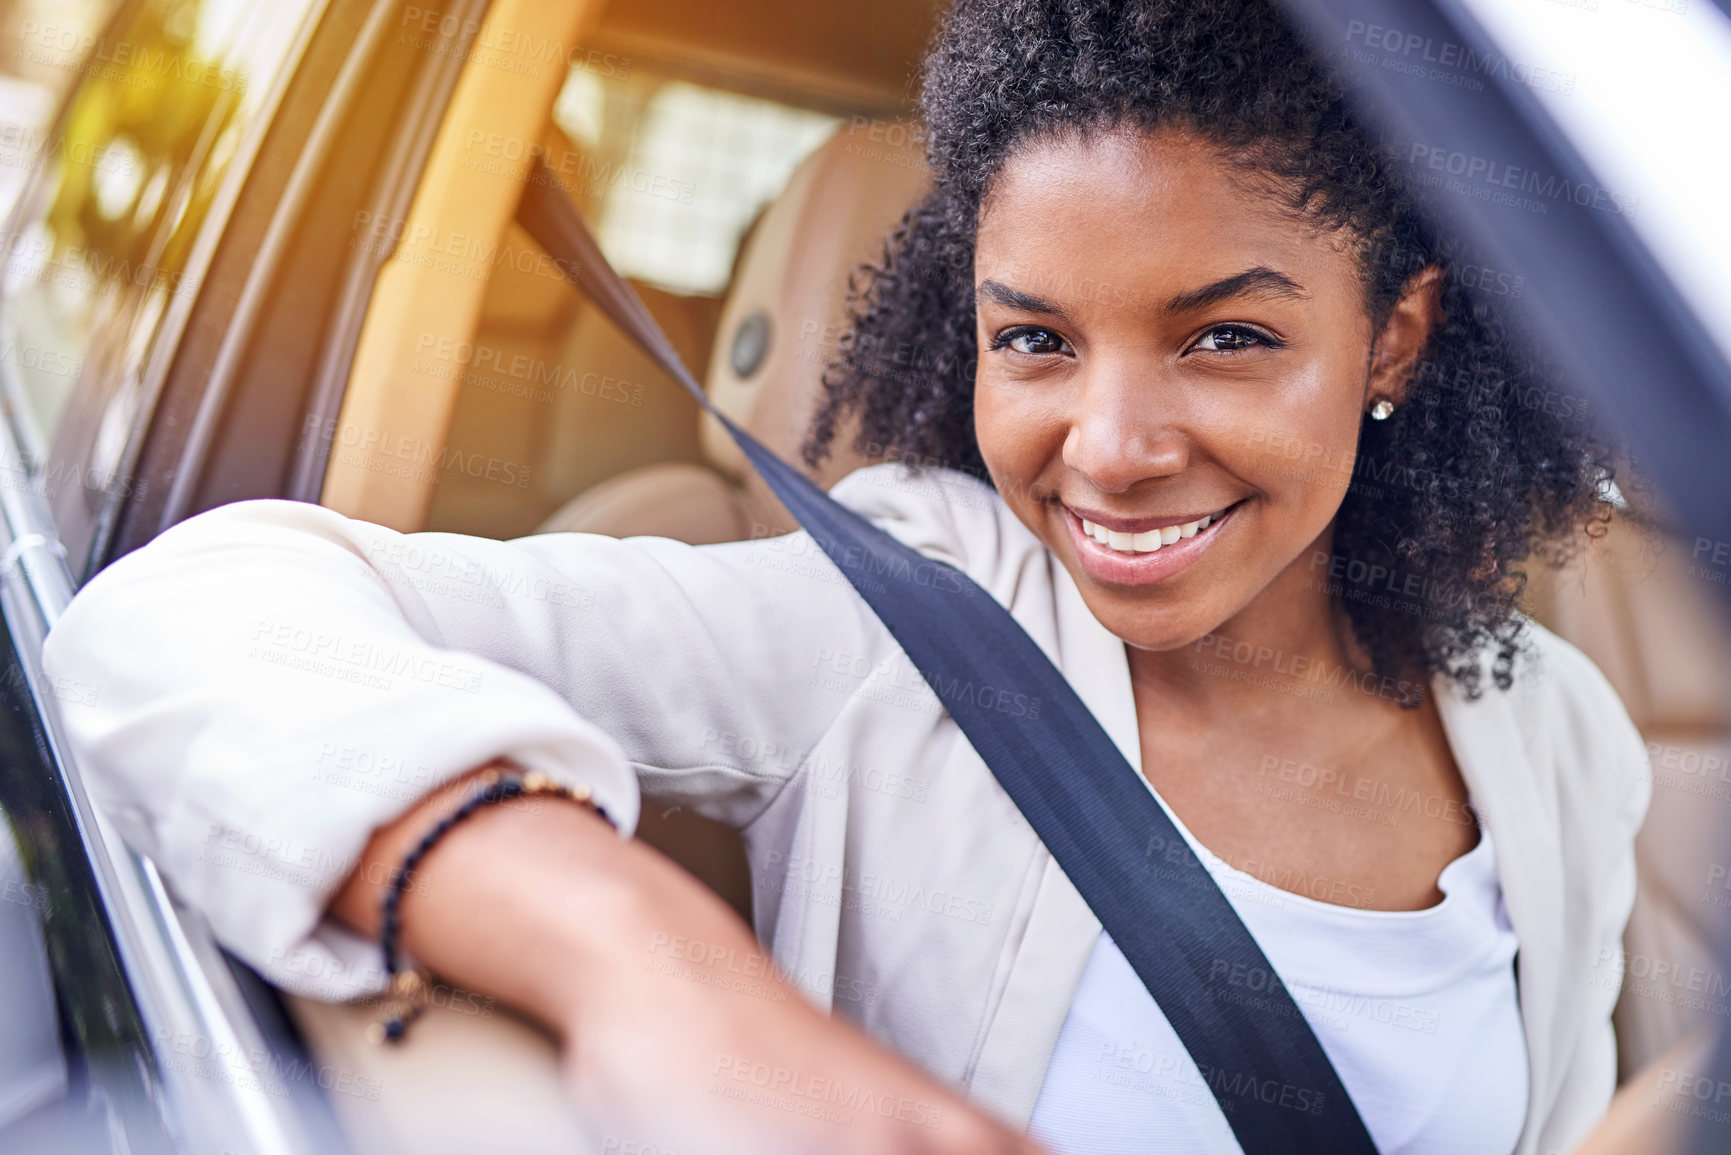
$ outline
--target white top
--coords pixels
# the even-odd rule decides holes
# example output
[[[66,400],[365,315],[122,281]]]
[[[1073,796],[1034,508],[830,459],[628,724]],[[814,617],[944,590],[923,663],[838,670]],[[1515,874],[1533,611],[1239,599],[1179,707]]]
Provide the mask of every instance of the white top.
[[[332,999],[380,989],[377,949],[324,918],[324,909],[371,836],[436,784],[500,757],[585,785],[629,828],[644,797],[742,827],[756,887],[756,930],[778,963],[817,1005],[843,1015],[1017,1128],[1025,1126],[1100,926],[887,630],[807,534],[696,547],[663,538],[562,533],[502,541],[439,533],[403,534],[300,502],[240,501],[191,518],[97,574],[74,598],[45,640],[43,659],[66,747],[85,768],[92,797],[229,947],[280,985]],[[1532,1091],[1520,1155],[1571,1149],[1602,1114],[1616,1082],[1611,1012],[1622,978],[1620,939],[1635,892],[1634,837],[1650,795],[1645,746],[1604,676],[1571,645],[1533,626],[1534,653],[1507,692],[1494,688],[1484,654],[1485,694],[1472,701],[1447,679],[1433,683],[1441,721],[1479,816],[1495,839],[1502,890],[1521,946],[1518,971]],[[916,476],[893,462],[856,470],[830,493],[920,553],[956,566],[1009,611],[1058,667],[1138,773],[1142,750],[1124,642],[1097,620],[1062,566],[985,482],[942,468]],[[1303,690],[1335,696],[1378,689],[1324,680],[1319,666]]]
[[[1428,909],[1406,912],[1375,911],[1324,903],[1277,888],[1222,862],[1181,828],[1287,985],[1356,1105],[1382,1155],[1505,1155],[1515,1148],[1528,1107],[1527,1057],[1513,967],[1518,942],[1502,900],[1491,839],[1483,833],[1476,848],[1448,864],[1437,879],[1444,900]],[[1057,1042],[1028,1130],[1059,1155],[1142,1155],[1151,1152],[1239,1155],[1239,1147],[1205,1079],[1115,943],[1103,931],[1096,942]],[[1268,976],[1226,977],[1251,1011],[1259,1007]],[[1293,1097],[1297,1110],[1305,1107],[1302,1088]]]

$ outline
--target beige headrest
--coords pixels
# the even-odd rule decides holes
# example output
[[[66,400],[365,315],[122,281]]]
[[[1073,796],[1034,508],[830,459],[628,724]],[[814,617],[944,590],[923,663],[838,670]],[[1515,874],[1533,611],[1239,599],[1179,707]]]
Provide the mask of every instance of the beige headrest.
[[[719,325],[707,377],[707,391],[717,407],[799,468],[798,449],[821,394],[821,373],[835,352],[843,321],[850,274],[860,265],[880,258],[887,235],[923,194],[929,182],[920,136],[905,123],[871,122],[858,117],[842,127],[797,169],[785,190],[767,210],[747,244]],[[750,483],[754,472],[720,422],[705,414],[701,434],[705,460],[737,480]],[[826,487],[864,462],[839,439],[816,479]],[[735,347],[743,355],[752,341],[765,335],[756,316],[767,321],[767,345],[757,366],[743,378],[735,369]]]

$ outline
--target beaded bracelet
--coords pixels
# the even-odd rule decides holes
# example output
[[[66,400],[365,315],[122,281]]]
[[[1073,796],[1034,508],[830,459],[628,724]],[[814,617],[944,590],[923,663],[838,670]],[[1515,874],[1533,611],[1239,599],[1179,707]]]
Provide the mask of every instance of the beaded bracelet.
[[[405,1037],[409,1024],[420,1015],[428,999],[431,976],[423,967],[400,972],[397,944],[400,930],[400,901],[424,855],[453,827],[483,807],[526,795],[552,795],[586,806],[611,823],[612,819],[592,798],[588,786],[567,787],[544,773],[490,770],[481,775],[481,787],[460,806],[437,823],[406,856],[393,873],[389,887],[382,900],[380,943],[388,985],[385,997],[386,1016],[371,1025],[367,1034],[376,1043],[400,1043]]]

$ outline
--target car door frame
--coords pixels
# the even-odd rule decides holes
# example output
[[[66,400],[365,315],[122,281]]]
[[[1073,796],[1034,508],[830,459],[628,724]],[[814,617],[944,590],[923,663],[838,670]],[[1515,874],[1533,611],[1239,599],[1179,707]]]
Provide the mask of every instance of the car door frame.
[[[13,778],[37,788],[29,814],[13,814],[14,822],[60,833],[34,848],[57,857],[53,876],[75,880],[69,903],[89,915],[72,926],[45,919],[48,953],[61,1000],[73,969],[90,978],[94,1004],[60,1008],[63,1024],[107,1024],[101,1038],[72,1039],[85,1101],[107,1107],[102,1131],[134,1150],[288,1152],[345,1148],[322,1093],[320,1076],[269,988],[219,948],[202,918],[172,899],[150,861],[128,849],[92,800],[61,733],[53,701],[66,690],[49,682],[41,667],[41,644],[81,580],[209,501],[220,505],[233,474],[214,486],[175,485],[182,477],[204,478],[220,416],[257,401],[261,387],[248,387],[243,351],[259,326],[295,321],[293,299],[273,299],[268,291],[291,251],[294,230],[318,200],[320,166],[340,152],[345,126],[378,95],[370,67],[408,6],[395,0],[329,0],[320,4],[249,142],[256,152],[224,178],[225,205],[200,228],[201,263],[190,272],[185,310],[147,352],[151,403],[140,407],[117,479],[143,479],[108,490],[90,553],[68,564],[45,494],[31,484],[0,487],[0,603],[10,644],[8,729],[17,745],[37,751],[33,765],[13,768]],[[368,203],[387,208],[413,193],[432,126],[438,124],[464,54],[427,54],[406,88],[409,129],[384,156],[384,178],[368,183]],[[357,332],[379,258],[349,262],[307,411],[335,410],[346,373],[342,335]],[[280,475],[242,469],[239,484],[265,487],[246,496],[296,496]],[[0,457],[23,467],[17,437],[0,427]],[[465,0],[465,7],[484,10],[486,0]],[[10,229],[23,219],[26,194]]]

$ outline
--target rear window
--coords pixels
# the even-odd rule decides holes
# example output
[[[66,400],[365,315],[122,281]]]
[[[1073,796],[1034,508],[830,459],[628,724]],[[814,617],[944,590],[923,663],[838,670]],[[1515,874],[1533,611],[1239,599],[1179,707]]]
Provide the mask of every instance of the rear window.
[[[554,121],[593,158],[578,191],[609,261],[622,274],[678,294],[718,295],[726,291],[742,233],[761,209],[783,189],[795,167],[838,128],[836,117],[758,97],[657,76],[646,68],[573,69],[555,105]]]

